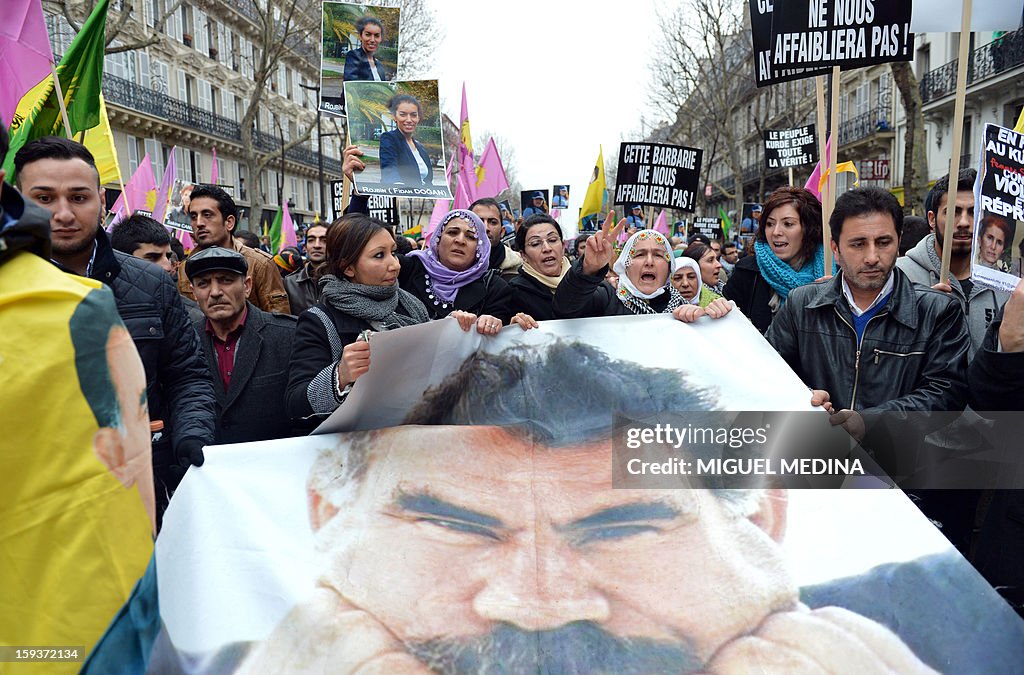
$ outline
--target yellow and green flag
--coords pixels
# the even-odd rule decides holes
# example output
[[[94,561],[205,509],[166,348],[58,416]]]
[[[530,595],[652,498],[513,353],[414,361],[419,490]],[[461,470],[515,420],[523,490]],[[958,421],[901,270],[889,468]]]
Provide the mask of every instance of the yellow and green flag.
[[[589,216],[600,213],[604,205],[606,189],[605,171],[603,157],[603,148],[599,147],[599,155],[596,162],[591,180],[587,189],[580,212],[580,221]]]
[[[56,68],[71,130],[65,130],[58,98],[52,75],[48,76],[22,98],[10,127],[10,148],[4,165],[9,180],[13,180],[13,161],[15,153],[29,141],[49,135],[77,134],[100,125],[100,102],[105,44],[105,25],[109,0],[100,0]]]

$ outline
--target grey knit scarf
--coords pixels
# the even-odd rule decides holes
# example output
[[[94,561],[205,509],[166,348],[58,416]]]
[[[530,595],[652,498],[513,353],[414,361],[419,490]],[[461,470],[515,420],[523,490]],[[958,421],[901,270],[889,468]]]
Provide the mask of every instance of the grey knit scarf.
[[[382,323],[389,329],[428,322],[429,318],[425,307],[416,297],[396,286],[377,286],[365,285],[343,280],[332,274],[326,274],[320,280],[321,300],[336,309],[355,318]]]

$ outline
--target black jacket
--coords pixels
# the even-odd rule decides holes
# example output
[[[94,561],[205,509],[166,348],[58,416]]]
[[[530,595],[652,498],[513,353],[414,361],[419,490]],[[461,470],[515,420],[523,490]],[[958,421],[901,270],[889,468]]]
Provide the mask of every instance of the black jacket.
[[[617,298],[616,291],[604,278],[608,270],[607,266],[600,270],[597,275],[588,275],[583,272],[581,259],[577,259],[563,278],[554,295],[552,305],[555,318],[582,318],[623,315],[633,315],[632,311]],[[663,293],[649,302],[650,307],[656,312],[662,312],[667,306],[671,296],[667,293]]]
[[[286,407],[289,417],[298,422],[303,421],[307,425],[316,421],[314,416],[325,416],[340,404],[333,395],[335,362],[333,357],[331,341],[321,320],[310,311],[306,311],[298,318],[288,373],[286,395]],[[318,303],[313,306],[324,312],[334,325],[340,339],[340,349],[356,340],[362,331],[372,329],[370,323],[343,313],[325,303]]]
[[[284,277],[284,285],[288,296],[292,315],[297,316],[319,301],[320,291],[318,285],[310,276],[311,263],[307,262],[294,272]]]
[[[998,352],[998,332],[1003,318],[1001,310],[998,317],[990,324],[981,347],[976,353],[968,371],[969,403],[980,415],[997,418],[993,437],[995,442],[1016,452],[1024,435],[1024,420],[1019,411],[1024,410],[1024,353]],[[1024,617],[1024,490],[995,490],[979,532],[973,564]],[[1014,467],[1006,467],[1015,471],[1019,481],[1024,479],[1024,459]]]
[[[146,375],[150,420],[163,420],[166,436],[169,429],[175,450],[188,437],[206,444],[213,443],[216,414],[216,406],[210,372],[202,356],[198,336],[186,312],[183,302],[171,277],[157,266],[112,249],[107,234],[99,228],[96,239],[97,249],[91,277],[110,286],[114,294],[119,314],[131,335],[142,361]]]
[[[769,306],[769,302],[773,294],[773,290],[761,273],[754,255],[747,255],[739,260],[734,267],[724,288],[724,297],[735,302],[738,308],[762,334],[766,332],[773,319],[773,315]]]
[[[17,189],[0,180],[0,263],[22,250],[26,250],[46,260],[50,259],[51,250],[50,233],[50,212],[25,199]],[[3,223],[10,218],[6,225]]]
[[[412,256],[399,256],[401,267],[399,278],[400,287],[418,298],[426,308],[430,319],[444,318],[453,311],[460,310],[480,315],[489,314],[501,320],[503,324],[508,324],[514,312],[511,309],[511,289],[496,270],[488,270],[484,276],[460,288],[454,299],[447,307],[442,307],[442,302],[431,299],[427,292],[425,268],[419,258]]]
[[[217,356],[212,336],[205,330],[205,319],[193,323],[200,336],[206,363],[213,375],[213,387],[217,402],[216,443],[238,443],[283,438],[293,435],[288,416],[282,413],[296,321],[293,316],[266,312],[247,302],[248,311],[238,344],[229,386],[226,391],[218,372]]]
[[[554,293],[549,288],[533,277],[525,273],[521,268],[517,275],[508,282],[512,292],[510,304],[513,315],[520,312],[528,314],[538,321],[556,319],[553,304]]]
[[[373,81],[373,77],[367,54],[361,46],[350,50],[346,54],[343,77],[344,81]],[[374,61],[380,80],[385,82],[389,80],[383,64],[378,57],[375,56]]]
[[[842,291],[842,272],[828,280],[796,288],[776,315],[765,337],[808,387],[829,391],[834,408],[887,412],[895,418],[910,412],[962,411],[966,402],[966,373],[969,344],[962,309],[957,301],[943,293],[912,284],[899,269],[894,268],[895,282],[891,297],[883,308],[869,321],[859,345],[857,339],[849,306]]]

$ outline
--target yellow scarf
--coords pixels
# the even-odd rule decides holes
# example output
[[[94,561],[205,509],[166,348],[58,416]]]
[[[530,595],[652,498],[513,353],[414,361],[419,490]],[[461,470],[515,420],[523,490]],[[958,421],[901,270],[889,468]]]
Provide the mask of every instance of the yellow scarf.
[[[570,268],[570,262],[563,256],[562,258],[560,271],[557,277],[546,276],[536,270],[523,258],[522,270],[529,276],[537,280],[551,290],[552,295]]]

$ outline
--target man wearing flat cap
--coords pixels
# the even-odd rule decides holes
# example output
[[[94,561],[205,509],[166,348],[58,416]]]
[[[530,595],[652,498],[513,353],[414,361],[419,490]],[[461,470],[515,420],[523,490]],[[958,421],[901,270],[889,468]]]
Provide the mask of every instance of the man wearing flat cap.
[[[293,434],[288,418],[283,414],[285,389],[296,319],[289,315],[265,312],[247,300],[253,288],[246,258],[235,250],[215,246],[198,251],[188,258],[185,272],[205,318],[195,323],[206,361],[213,375],[217,409],[216,442],[221,443],[238,443],[287,437]]]

